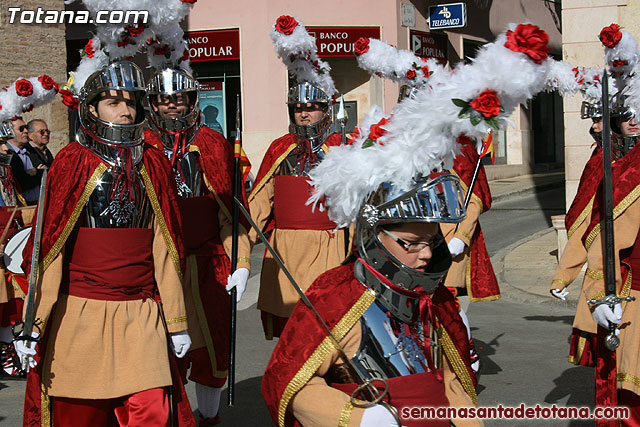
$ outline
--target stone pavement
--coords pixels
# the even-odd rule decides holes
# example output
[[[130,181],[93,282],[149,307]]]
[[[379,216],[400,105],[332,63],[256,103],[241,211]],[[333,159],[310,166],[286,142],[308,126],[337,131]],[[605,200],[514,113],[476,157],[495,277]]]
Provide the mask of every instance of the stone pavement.
[[[502,297],[526,303],[558,304],[568,306],[575,306],[580,293],[580,289],[584,272],[569,286],[568,302],[564,302],[552,297],[549,292],[551,281],[557,266],[557,240],[556,231],[552,228],[548,228],[525,238],[495,253],[491,258],[500,285]],[[560,171],[509,178],[489,182],[494,201],[502,200],[511,196],[543,191],[564,185],[564,172]]]

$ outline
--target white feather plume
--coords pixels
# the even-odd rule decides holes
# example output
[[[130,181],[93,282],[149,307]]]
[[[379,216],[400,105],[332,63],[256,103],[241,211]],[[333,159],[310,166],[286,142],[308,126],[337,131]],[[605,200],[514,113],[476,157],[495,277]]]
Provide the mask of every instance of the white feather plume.
[[[298,19],[294,17],[297,24],[289,36],[277,30],[277,25],[273,25],[271,33],[271,37],[277,54],[282,60],[285,65],[298,82],[309,82],[319,87],[329,96],[334,96],[337,92],[335,85],[330,75],[331,68],[326,62],[321,60],[317,55],[317,51],[315,38],[308,33],[303,23]]]
[[[496,91],[503,110],[497,117],[497,125],[503,129],[517,105],[531,98],[545,87],[549,72],[549,59],[537,64],[523,53],[512,51],[504,46],[507,39],[503,32],[494,43],[482,47],[472,64],[463,64],[457,67],[448,78],[419,90],[414,99],[407,99],[394,108],[391,118],[384,126],[386,132],[370,147],[362,148],[366,138],[360,137],[351,145],[332,148],[323,161],[309,173],[315,189],[308,203],[325,202],[330,218],[340,226],[345,226],[354,221],[364,199],[383,182],[390,182],[399,189],[408,190],[411,186],[412,178],[418,175],[428,175],[434,170],[451,167],[459,148],[456,140],[462,133],[472,138],[483,138],[490,127],[484,120],[474,126],[468,118],[459,118],[462,108],[454,103],[452,99],[472,100],[487,89]]]
[[[421,87],[426,85],[431,73],[444,71],[444,68],[433,59],[423,60],[410,51],[397,48],[377,39],[368,38],[368,49],[363,53],[357,56],[358,65],[365,70],[380,77],[390,79],[396,82],[414,87]],[[413,79],[407,76],[411,70],[414,74]]]
[[[19,116],[31,108],[35,108],[49,103],[54,99],[57,92],[55,87],[46,90],[38,79],[38,77],[32,77],[25,79],[30,82],[33,88],[32,94],[26,97],[18,95],[16,91],[16,83],[24,78],[18,79],[0,92],[0,104],[2,108],[0,110],[0,121],[5,121],[15,116]]]

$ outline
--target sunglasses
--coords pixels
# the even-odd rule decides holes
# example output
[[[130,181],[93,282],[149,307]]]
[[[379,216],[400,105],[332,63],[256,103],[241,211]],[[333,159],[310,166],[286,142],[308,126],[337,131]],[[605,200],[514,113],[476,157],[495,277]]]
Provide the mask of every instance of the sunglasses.
[[[46,133],[47,135],[51,133],[52,132],[48,129],[42,129],[37,132],[40,133],[40,135],[44,136]]]
[[[21,132],[25,132],[23,131],[27,130],[28,126],[27,125],[23,125],[21,126],[17,129]]]

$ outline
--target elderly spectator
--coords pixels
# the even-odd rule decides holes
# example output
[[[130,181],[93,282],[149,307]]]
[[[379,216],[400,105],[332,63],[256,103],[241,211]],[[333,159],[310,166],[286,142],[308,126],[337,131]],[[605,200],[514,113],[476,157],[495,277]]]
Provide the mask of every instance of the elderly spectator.
[[[12,121],[15,138],[8,140],[8,146],[15,154],[11,161],[11,167],[14,175],[21,187],[27,204],[32,205],[37,203],[42,172],[45,166],[41,164],[36,167],[30,154],[27,147],[29,146],[27,132],[27,125],[21,117],[17,117]]]
[[[50,132],[46,122],[40,119],[34,119],[27,123],[27,135],[33,149],[29,150],[32,155],[32,159],[34,162],[34,166],[37,167],[41,164],[49,168],[53,160],[53,155],[47,147],[49,142]]]

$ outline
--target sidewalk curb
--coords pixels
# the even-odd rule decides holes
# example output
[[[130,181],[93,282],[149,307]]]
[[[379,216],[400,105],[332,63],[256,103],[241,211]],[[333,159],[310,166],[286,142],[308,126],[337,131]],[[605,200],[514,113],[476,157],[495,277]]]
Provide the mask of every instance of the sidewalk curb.
[[[542,295],[537,293],[529,292],[509,283],[505,278],[505,268],[504,261],[507,255],[511,253],[519,247],[528,242],[540,238],[549,233],[553,232],[553,228],[549,228],[538,232],[522,239],[502,249],[490,258],[498,280],[501,292],[501,298],[510,301],[525,303],[535,303],[575,309],[577,306],[577,301],[562,301],[550,295]]]
[[[559,188],[565,185],[565,181],[559,181],[557,182],[551,182],[537,186],[533,186],[525,188],[518,189],[500,194],[492,195],[492,203],[500,201],[516,196],[520,196],[532,194],[554,189]]]

